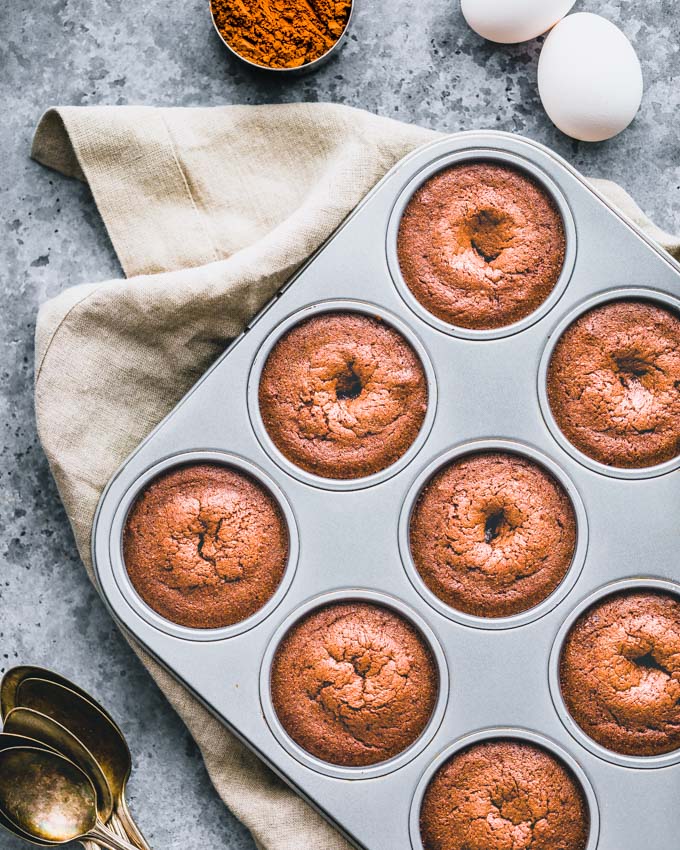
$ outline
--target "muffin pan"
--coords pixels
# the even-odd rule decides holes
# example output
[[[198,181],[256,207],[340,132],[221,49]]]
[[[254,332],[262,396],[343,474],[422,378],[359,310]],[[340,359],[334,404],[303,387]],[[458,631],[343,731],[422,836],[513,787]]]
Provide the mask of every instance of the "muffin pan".
[[[461,746],[487,738],[518,737],[537,743],[564,760],[581,782],[590,809],[591,829],[588,850],[636,850],[651,843],[657,850],[675,850],[680,829],[680,752],[657,758],[619,757],[594,744],[573,724],[560,697],[556,668],[565,631],[596,593],[639,584],[680,594],[680,491],[679,460],[632,473],[595,464],[572,447],[560,433],[546,404],[545,374],[551,347],[571,319],[595,303],[626,296],[648,299],[679,312],[680,267],[607,204],[569,165],[541,146],[515,136],[490,132],[454,135],[415,151],[393,168],[319,252],[258,315],[164,421],[141,444],[111,480],[100,502],[93,535],[93,557],[101,593],[120,624],[219,718],[358,847],[367,850],[422,850],[417,817],[426,782],[445,758]],[[525,170],[552,194],[564,219],[567,242],[564,271],[552,295],[535,313],[515,325],[489,332],[452,329],[425,313],[405,287],[395,257],[399,218],[412,192],[438,168],[473,159],[499,161]],[[270,348],[283,331],[310,314],[341,309],[378,316],[401,332],[420,355],[429,385],[429,408],[419,437],[400,461],[377,475],[350,481],[334,481],[300,471],[276,450],[263,427],[257,404],[258,377]],[[414,569],[408,546],[408,519],[420,488],[446,459],[485,449],[512,451],[540,463],[566,488],[575,509],[579,536],[572,566],[559,588],[535,609],[499,621],[461,615],[433,598]],[[429,726],[412,746],[391,761],[365,768],[343,768],[320,762],[295,745],[278,722],[269,693],[269,669],[276,646],[290,624],[323,602],[359,598],[384,603],[412,621],[430,644],[440,673],[439,699]],[[133,499],[156,474],[175,465],[196,461],[221,463],[241,469],[266,486],[279,502],[290,531],[290,553],[284,578],[274,597],[250,619],[224,629],[194,630],[165,621],[136,595],[122,561],[122,530]]]

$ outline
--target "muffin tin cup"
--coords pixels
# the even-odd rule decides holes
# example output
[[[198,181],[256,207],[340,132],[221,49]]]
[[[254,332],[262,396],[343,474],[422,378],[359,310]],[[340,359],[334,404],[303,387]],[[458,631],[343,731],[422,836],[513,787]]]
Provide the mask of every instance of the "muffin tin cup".
[[[186,452],[168,457],[144,471],[125,494],[118,507],[111,528],[111,564],[116,582],[128,605],[149,624],[173,636],[194,641],[212,641],[224,639],[247,631],[268,617],[281,602],[293,580],[299,553],[299,538],[294,513],[286,497],[276,484],[256,466],[242,458],[219,451],[200,451]],[[224,627],[204,629],[192,628],[174,623],[157,612],[146,603],[138,593],[128,575],[123,554],[123,534],[127,517],[136,500],[146,487],[160,475],[176,468],[201,463],[215,464],[244,473],[262,486],[274,498],[282,513],[288,530],[289,540],[288,559],[281,582],[272,597],[258,610],[242,621]]]
[[[409,308],[421,319],[444,333],[468,340],[495,340],[521,332],[536,323],[554,308],[562,296],[570,280],[577,254],[577,238],[576,227],[570,207],[563,193],[544,171],[523,157],[492,150],[485,149],[460,152],[442,157],[424,168],[406,184],[396,201],[388,224],[386,247],[388,265],[394,282],[401,296]],[[514,167],[535,180],[550,196],[559,210],[563,222],[566,242],[564,263],[559,277],[552,291],[543,303],[533,312],[517,322],[498,328],[482,330],[472,329],[454,325],[433,314],[414,296],[403,277],[398,257],[397,245],[400,226],[403,215],[412,197],[425,182],[443,169],[468,162],[490,162]]]
[[[254,359],[248,382],[248,407],[253,428],[263,448],[281,468],[302,482],[320,488],[339,491],[357,490],[373,486],[392,477],[411,463],[426,441],[435,418],[437,402],[437,383],[432,362],[422,342],[407,325],[395,316],[376,305],[366,302],[350,300],[328,300],[311,304],[289,316],[268,336]],[[384,469],[371,475],[352,479],[335,479],[319,476],[298,466],[279,450],[269,435],[262,419],[259,403],[259,390],[261,375],[269,355],[276,344],[286,333],[301,323],[313,317],[335,312],[351,312],[380,320],[400,333],[418,355],[427,380],[428,392],[427,410],[420,430],[413,443],[399,459]]]
[[[614,594],[627,591],[643,590],[671,594],[680,600],[680,584],[670,581],[652,578],[635,577],[614,582],[602,587],[580,602],[571,612],[561,627],[553,644],[549,664],[549,680],[552,699],[556,710],[564,726],[579,744],[601,759],[621,767],[647,770],[663,768],[680,763],[680,748],[658,756],[636,756],[623,754],[609,749],[598,743],[585,732],[571,715],[562,695],[560,680],[560,663],[563,645],[568,635],[580,616],[594,604]]]
[[[428,767],[421,777],[414,794],[409,817],[409,828],[412,850],[425,850],[420,834],[420,814],[425,794],[437,771],[459,752],[474,745],[493,740],[514,740],[535,745],[555,757],[569,769],[580,785],[588,808],[589,820],[589,837],[585,850],[596,850],[598,845],[600,821],[599,808],[594,789],[586,774],[576,760],[554,742],[540,734],[527,729],[498,727],[480,730],[459,739],[446,748]]]
[[[308,600],[283,622],[274,635],[265,654],[260,673],[260,697],[265,718],[273,734],[284,749],[304,765],[326,776],[349,780],[373,779],[395,771],[412,761],[430,742],[439,728],[447,706],[450,686],[448,667],[444,653],[434,633],[425,620],[397,598],[370,590],[350,588],[346,590],[339,590]],[[437,699],[431,718],[420,736],[406,749],[392,758],[372,765],[357,767],[337,765],[322,760],[312,755],[290,737],[281,723],[272,702],[270,682],[272,665],[279,645],[291,628],[303,618],[314,611],[334,603],[346,603],[351,601],[369,602],[395,612],[416,628],[431,650],[438,671],[439,683]]]
[[[467,443],[454,447],[432,461],[417,477],[406,496],[399,522],[399,546],[404,567],[413,586],[428,604],[440,614],[463,625],[479,629],[500,630],[515,628],[525,625],[542,617],[556,607],[571,591],[579,578],[585,561],[588,544],[588,526],[586,510],[578,490],[563,470],[546,456],[531,447],[515,441],[490,439]],[[410,546],[410,523],[413,511],[423,489],[440,470],[452,462],[467,456],[489,451],[504,452],[526,458],[536,463],[550,474],[562,487],[569,497],[576,518],[577,530],[576,547],[568,570],[563,579],[553,592],[538,604],[515,615],[500,617],[482,617],[457,610],[438,597],[426,584],[415,565]]]
[[[473,743],[480,729],[505,736],[520,734],[557,753],[577,775],[589,797],[594,823],[598,815],[585,775],[596,793],[600,827],[591,834],[589,850],[637,850],[650,842],[658,850],[676,850],[680,823],[680,769],[675,755],[631,761],[598,750],[565,713],[555,686],[557,652],[577,605],[645,568],[657,578],[634,581],[664,589],[680,581],[680,476],[675,464],[623,474],[585,462],[551,424],[544,391],[546,365],[558,334],[583,310],[614,297],[645,297],[677,310],[680,267],[621,215],[564,161],[533,141],[497,132],[472,132],[444,138],[411,153],[384,177],[336,232],[263,309],[182,400],[126,460],[108,484],[95,516],[91,547],[96,579],[105,602],[122,627],[218,718],[360,850],[412,850],[414,794],[455,742]],[[496,161],[523,169],[549,190],[562,212],[568,243],[563,275],[550,300],[520,324],[485,333],[440,326],[406,299],[396,263],[396,227],[411,192],[436,170],[466,160]],[[399,461],[374,476],[352,480],[327,479],[306,473],[282,456],[270,440],[259,415],[259,378],[267,355],[282,333],[310,316],[339,310],[357,311],[381,319],[401,333],[418,354],[428,379],[429,407],[418,437]],[[293,742],[277,721],[269,691],[270,665],[277,645],[292,623],[319,604],[361,597],[395,609],[418,627],[432,647],[442,679],[435,714],[419,739],[397,757],[367,768],[337,767],[315,758]],[[408,537],[409,514],[422,486],[441,465],[456,456],[489,449],[513,452],[543,465],[570,495],[579,530],[572,566],[558,588],[538,606],[506,619],[468,617],[439,602],[425,587],[411,560]],[[240,469],[261,483],[278,502],[289,526],[289,563],[278,590],[265,606],[244,622],[216,630],[191,629],[168,622],[142,602],[128,579],[122,555],[122,534],[127,514],[138,492],[159,473],[176,465],[207,460]]]
[[[549,367],[555,347],[565,332],[575,321],[595,307],[621,300],[641,300],[651,302],[680,316],[680,300],[668,294],[649,288],[633,287],[602,292],[581,304],[565,316],[561,320],[551,333],[540,362],[538,374],[538,393],[542,414],[549,429],[561,448],[586,467],[603,475],[626,480],[637,480],[661,476],[678,469],[680,465],[680,453],[674,458],[664,463],[648,467],[626,468],[607,465],[588,456],[571,443],[561,430],[553,414],[548,398],[547,388]]]

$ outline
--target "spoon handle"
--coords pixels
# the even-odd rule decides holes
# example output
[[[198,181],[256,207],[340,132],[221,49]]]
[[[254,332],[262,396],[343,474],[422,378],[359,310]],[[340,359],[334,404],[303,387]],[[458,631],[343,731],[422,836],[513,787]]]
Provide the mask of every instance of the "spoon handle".
[[[117,838],[114,834],[98,823],[91,831],[82,837],[83,839],[92,840],[107,850],[138,850],[135,846],[121,839]]]
[[[121,795],[117,804],[115,813],[119,819],[129,837],[140,850],[152,850],[138,827],[129,811],[125,797]]]
[[[116,836],[125,840],[133,841],[132,837],[126,832],[122,822],[114,810],[106,825]]]

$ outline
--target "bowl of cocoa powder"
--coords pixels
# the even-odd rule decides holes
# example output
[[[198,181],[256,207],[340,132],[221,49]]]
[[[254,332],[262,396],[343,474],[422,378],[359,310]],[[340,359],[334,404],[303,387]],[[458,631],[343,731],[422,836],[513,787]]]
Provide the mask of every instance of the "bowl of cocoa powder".
[[[347,34],[353,14],[354,0],[210,0],[213,24],[223,43],[234,56],[252,67],[280,73],[299,74],[310,72],[326,62],[339,49]]]

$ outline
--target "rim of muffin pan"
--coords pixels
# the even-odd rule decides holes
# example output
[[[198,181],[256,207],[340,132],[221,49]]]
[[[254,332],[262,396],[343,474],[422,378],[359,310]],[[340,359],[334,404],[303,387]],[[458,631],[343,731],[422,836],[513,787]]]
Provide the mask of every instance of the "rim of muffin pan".
[[[328,777],[355,781],[385,776],[398,770],[411,762],[430,744],[440,727],[446,712],[449,697],[450,679],[448,665],[442,645],[427,621],[399,598],[377,591],[359,588],[349,588],[336,590],[318,595],[301,604],[282,622],[273,635],[264,654],[260,670],[260,701],[267,725],[280,746],[297,761],[313,771]],[[350,766],[336,765],[318,758],[307,751],[290,736],[282,724],[274,707],[271,692],[271,672],[275,654],[281,643],[292,627],[311,613],[335,603],[348,603],[352,602],[368,602],[396,613],[416,629],[431,651],[438,673],[438,688],[436,704],[431,716],[419,737],[404,750],[392,758],[368,766]]]
[[[220,640],[236,636],[250,630],[269,617],[282,601],[292,584],[297,567],[299,552],[299,534],[294,512],[282,490],[258,467],[239,456],[216,450],[192,450],[171,455],[152,465],[139,475],[124,493],[116,509],[110,531],[110,557],[114,579],[119,590],[128,605],[136,614],[153,627],[174,637],[197,642]],[[272,497],[280,509],[287,527],[289,541],[287,561],[281,581],[272,597],[259,609],[242,621],[218,628],[193,628],[172,622],[149,606],[138,593],[128,575],[123,552],[123,537],[128,516],[137,499],[151,482],[164,473],[170,470],[203,463],[217,465],[243,473],[264,488]]]
[[[460,444],[439,455],[421,471],[409,489],[402,506],[399,522],[398,538],[401,560],[410,582],[422,598],[436,611],[448,619],[465,626],[487,630],[505,630],[523,626],[542,618],[555,608],[574,588],[583,570],[588,547],[589,530],[586,509],[578,489],[566,472],[555,462],[535,448],[515,440],[503,439],[482,439]],[[533,462],[549,473],[564,490],[569,498],[576,520],[576,545],[569,568],[559,585],[543,600],[531,608],[513,615],[502,617],[482,617],[457,610],[438,597],[426,584],[415,565],[410,544],[410,524],[413,511],[424,488],[439,471],[455,460],[491,451],[512,454]]]
[[[247,405],[252,428],[260,445],[277,466],[292,477],[310,486],[330,491],[349,491],[365,489],[390,479],[411,463],[427,441],[435,419],[437,406],[437,380],[432,360],[424,344],[409,326],[391,312],[371,302],[353,299],[331,299],[312,303],[296,310],[271,330],[260,346],[251,365],[247,389]],[[403,455],[391,465],[371,475],[352,479],[333,479],[311,473],[298,466],[281,452],[271,438],[263,422],[259,402],[259,389],[262,372],[269,356],[277,342],[290,330],[309,319],[319,315],[350,312],[360,314],[381,322],[398,332],[417,354],[426,377],[428,394],[426,413],[418,435]]]
[[[592,471],[608,477],[624,480],[639,480],[659,477],[680,468],[680,453],[674,458],[654,466],[630,468],[610,466],[592,458],[573,445],[561,430],[553,414],[548,397],[548,376],[551,359],[556,346],[566,331],[574,322],[594,308],[619,301],[647,301],[680,316],[680,299],[658,290],[642,287],[617,287],[590,297],[568,312],[551,331],[540,359],[538,373],[538,395],[541,412],[545,423],[553,438],[563,450],[579,463]]]
[[[494,148],[475,148],[442,156],[422,168],[403,186],[391,211],[387,229],[386,246],[387,263],[393,283],[402,299],[416,316],[434,328],[448,335],[470,341],[494,340],[512,336],[528,329],[548,314],[557,304],[565,292],[573,274],[577,253],[577,231],[574,217],[567,199],[556,183],[539,167],[521,156],[501,151]],[[412,197],[430,178],[452,166],[467,162],[491,162],[509,166],[524,173],[544,189],[555,204],[562,219],[565,236],[565,257],[560,275],[552,291],[545,300],[534,312],[514,323],[498,328],[479,330],[456,326],[432,314],[414,295],[404,279],[398,257],[397,244],[402,217]]]
[[[562,624],[554,640],[550,655],[548,676],[551,698],[555,709],[563,725],[572,737],[583,747],[594,755],[607,762],[622,767],[638,769],[656,769],[668,767],[680,763],[680,747],[667,753],[653,756],[639,756],[622,754],[604,747],[589,736],[571,715],[563,697],[560,682],[560,664],[564,642],[580,616],[599,601],[622,592],[634,590],[645,590],[673,595],[680,600],[680,584],[670,580],[650,577],[631,577],[614,581],[603,586],[591,593],[572,610]]]
[[[581,765],[569,753],[556,743],[543,735],[528,729],[516,727],[491,727],[467,734],[453,742],[436,757],[425,770],[417,784],[412,801],[409,816],[409,833],[413,850],[425,850],[420,833],[420,816],[423,800],[428,787],[439,769],[458,753],[472,746],[483,742],[503,740],[526,742],[539,747],[562,763],[573,775],[580,787],[587,804],[589,819],[589,835],[585,850],[596,850],[599,841],[600,819],[598,800],[591,782]]]

